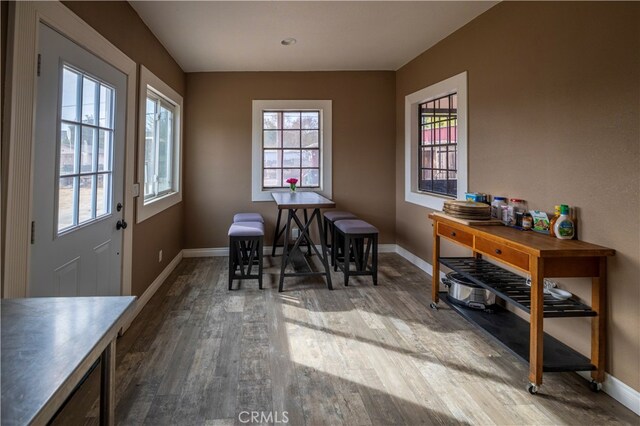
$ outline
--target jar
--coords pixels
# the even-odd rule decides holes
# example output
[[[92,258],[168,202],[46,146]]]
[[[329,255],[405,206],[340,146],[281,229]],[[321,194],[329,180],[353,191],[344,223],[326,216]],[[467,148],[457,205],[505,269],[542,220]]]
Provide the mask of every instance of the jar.
[[[527,210],[527,206],[526,201],[521,199],[511,198],[509,200],[508,211],[507,224],[512,226],[516,226],[516,213],[523,213]]]
[[[531,214],[527,212],[525,212],[522,219],[522,228],[526,230],[531,230],[533,226],[533,218]]]
[[[501,197],[495,196],[491,204],[491,217],[493,218],[502,220],[502,206],[507,206],[506,197]]]

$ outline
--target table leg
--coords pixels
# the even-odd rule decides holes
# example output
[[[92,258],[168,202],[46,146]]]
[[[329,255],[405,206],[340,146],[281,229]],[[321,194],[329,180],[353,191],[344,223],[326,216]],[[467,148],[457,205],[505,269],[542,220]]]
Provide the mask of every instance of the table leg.
[[[292,216],[295,214],[293,210],[289,209],[287,218],[285,226],[284,243],[282,259],[279,286],[279,292],[283,291],[285,272],[286,265],[289,259],[289,248],[288,250],[289,241],[288,241]]]
[[[530,365],[529,380],[532,385],[539,386],[542,384],[543,360],[543,326],[544,312],[543,308],[544,302],[544,287],[543,283],[544,279],[544,259],[531,256],[531,265],[530,269],[531,275],[531,296],[530,319],[530,354],[529,361]]]
[[[101,356],[101,381],[100,404],[100,425],[105,425],[112,426],[115,422],[115,371],[116,349],[116,339],[114,338],[106,347]]]
[[[598,314],[592,320],[591,343],[591,362],[596,368],[591,374],[593,380],[598,383],[604,382],[606,347],[606,299],[607,261],[606,257],[600,257],[599,262],[599,277],[592,277],[592,309]]]
[[[439,300],[440,274],[440,265],[439,261],[440,253],[440,238],[436,231],[437,223],[434,222],[433,227],[433,247],[432,270],[432,307],[435,307]]]
[[[277,219],[274,234],[272,252],[272,256],[276,256],[276,251],[277,243],[280,237],[281,233],[280,227],[282,211],[281,209],[278,209]]]
[[[333,289],[332,285],[330,269],[328,259],[328,254],[326,241],[324,232],[323,230],[322,217],[319,209],[315,209],[312,215],[311,220],[313,220],[314,214],[316,217],[321,243],[323,265],[325,269],[328,288],[331,290]]]
[[[303,209],[303,215],[305,223],[305,226],[308,226],[309,221],[308,216],[307,209]],[[311,242],[308,238],[307,240],[307,246],[308,256],[311,256]]]

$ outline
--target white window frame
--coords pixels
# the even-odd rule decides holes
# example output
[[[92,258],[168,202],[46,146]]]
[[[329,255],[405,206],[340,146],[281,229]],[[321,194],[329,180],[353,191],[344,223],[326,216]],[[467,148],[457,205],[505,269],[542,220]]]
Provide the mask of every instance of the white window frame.
[[[296,190],[302,192],[306,191],[317,192],[327,198],[332,198],[332,100],[254,100],[252,107],[252,201],[273,201],[272,192],[288,192],[289,188],[275,189],[263,189],[262,183],[263,179],[263,155],[262,142],[263,112],[272,110],[279,111],[285,111],[289,110],[296,111],[320,111],[320,167],[321,179],[319,188],[300,188]]]
[[[467,92],[467,73],[466,71],[406,96],[405,101],[405,201],[436,210],[442,211],[445,201],[452,198],[418,190],[418,109],[420,104],[449,94],[458,93],[457,125],[458,148],[457,157],[457,199],[463,200],[468,187],[468,152],[467,141],[468,137]]]
[[[140,64],[139,119],[138,144],[138,183],[139,193],[137,199],[137,224],[153,216],[182,201],[182,142],[183,128],[182,123],[183,97],[156,76],[144,66]],[[172,160],[172,190],[150,199],[145,200],[144,193],[145,178],[144,173],[146,134],[146,100],[148,91],[152,91],[164,103],[173,107],[174,117],[174,133]]]

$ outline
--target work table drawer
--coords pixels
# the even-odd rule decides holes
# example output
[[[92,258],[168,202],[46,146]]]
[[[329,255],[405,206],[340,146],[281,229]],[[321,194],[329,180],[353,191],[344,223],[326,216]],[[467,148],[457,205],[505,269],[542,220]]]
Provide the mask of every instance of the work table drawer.
[[[469,247],[473,247],[473,234],[469,233],[448,225],[438,222],[437,225],[437,233],[441,236],[449,239]]]
[[[528,271],[529,269],[529,255],[516,249],[507,246],[501,243],[497,242],[477,236],[475,238],[475,251],[488,255],[494,258],[523,270]]]

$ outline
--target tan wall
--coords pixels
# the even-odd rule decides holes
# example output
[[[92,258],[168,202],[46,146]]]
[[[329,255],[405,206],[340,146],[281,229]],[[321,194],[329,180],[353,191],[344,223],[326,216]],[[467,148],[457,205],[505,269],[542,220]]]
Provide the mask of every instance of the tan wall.
[[[182,95],[185,93],[185,74],[128,3],[123,1],[108,2],[94,1],[81,2],[69,1],[63,3],[138,64],[142,64]],[[180,203],[139,224],[130,224],[133,228],[133,268],[132,293],[140,296],[167,265],[182,249],[183,241],[183,203]],[[163,261],[158,263],[158,252],[161,248],[163,252]]]
[[[392,178],[394,167],[394,72],[321,72],[287,73],[264,72],[260,73],[199,73],[187,75],[186,107],[189,112],[186,119],[185,174],[185,248],[226,247],[228,243],[226,233],[234,213],[242,211],[254,211],[262,213],[268,223],[266,240],[271,241],[276,212],[274,202],[251,202],[252,100],[267,99],[332,99],[333,198],[339,209],[349,210],[378,227],[381,243],[393,243],[395,220],[394,196],[395,184]]]
[[[607,372],[640,391],[640,215],[640,158],[639,154],[640,128],[640,3],[601,3],[535,3],[505,2],[496,6],[418,57],[397,72],[396,112],[396,231],[397,243],[430,262],[432,249],[427,209],[404,202],[404,96],[463,71],[468,71],[469,145],[469,190],[528,199],[530,208],[550,210],[554,204],[565,203],[581,208],[580,236],[583,240],[615,248],[618,255],[609,261],[609,357]],[[573,319],[545,320],[545,328],[586,355],[590,346],[589,320]],[[589,301],[589,280],[562,280],[562,285]],[[418,232],[411,224],[424,223]]]

